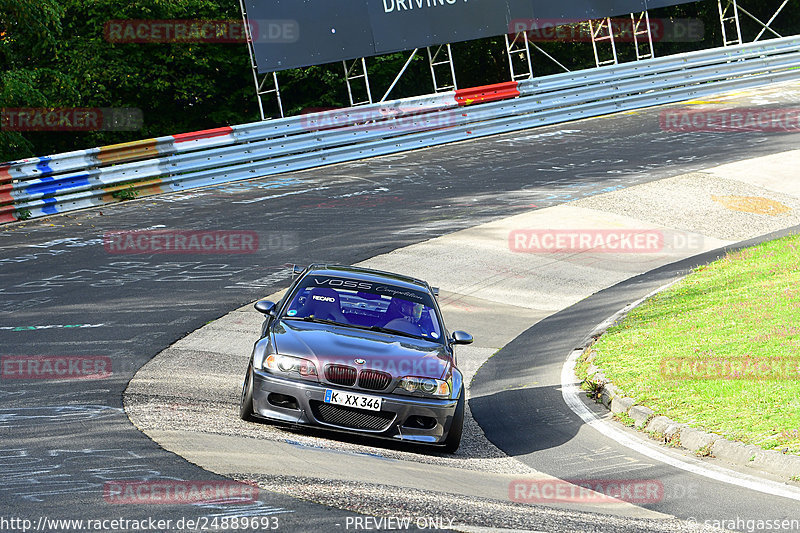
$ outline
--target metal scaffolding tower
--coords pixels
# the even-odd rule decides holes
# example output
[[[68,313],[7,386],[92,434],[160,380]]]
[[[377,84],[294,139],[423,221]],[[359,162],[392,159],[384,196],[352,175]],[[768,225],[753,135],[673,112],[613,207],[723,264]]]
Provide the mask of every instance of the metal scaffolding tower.
[[[723,47],[742,44],[742,37],[739,16],[739,11],[736,0],[725,0],[725,6],[723,9],[723,0],[718,0],[718,7],[721,25],[723,40]],[[732,36],[729,38],[729,33]]]
[[[598,67],[618,63],[618,58],[613,26],[610,16],[603,19],[593,20],[588,20],[596,66]],[[606,42],[610,44],[611,52],[611,59],[601,59],[598,45]]]
[[[373,103],[372,94],[369,80],[367,67],[365,58],[355,59],[349,66],[347,61],[342,61],[350,104],[352,106],[364,105]],[[358,80],[363,80],[365,89],[365,99],[358,99],[354,95],[352,83]]]
[[[433,82],[434,92],[441,92],[451,90],[458,90],[452,52],[450,44],[438,46],[433,54],[431,51],[431,47],[427,47],[427,54]],[[444,67],[448,67],[443,76],[437,76],[437,66],[439,71]],[[445,81],[440,85],[441,78],[447,79],[448,74],[450,81]]]
[[[508,57],[511,80],[516,81],[533,77],[533,70],[528,37],[526,32],[518,32],[513,39],[509,39],[509,34],[505,35],[506,52]]]
[[[637,61],[654,58],[655,54],[653,43],[650,20],[648,10],[638,14],[630,13],[631,23],[631,31],[634,44]]]
[[[284,117],[284,112],[280,89],[276,72],[269,73],[262,75],[259,74],[255,57],[252,34],[244,2],[243,0],[239,0],[242,16],[251,69],[256,90],[256,96],[261,120],[268,120],[272,118],[267,116],[265,112],[264,102],[264,98],[269,95],[274,95],[281,119]]]

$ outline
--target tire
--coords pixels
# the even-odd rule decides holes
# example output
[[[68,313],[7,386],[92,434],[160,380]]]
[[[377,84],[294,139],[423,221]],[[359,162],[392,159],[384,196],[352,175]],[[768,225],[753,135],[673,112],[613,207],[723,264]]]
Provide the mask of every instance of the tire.
[[[455,453],[459,448],[462,436],[465,411],[465,393],[463,385],[460,392],[459,398],[450,428],[444,444],[443,449],[446,453]]]
[[[254,422],[255,420],[253,408],[253,371],[252,366],[248,366],[248,367],[242,391],[239,409],[239,415],[242,420]]]

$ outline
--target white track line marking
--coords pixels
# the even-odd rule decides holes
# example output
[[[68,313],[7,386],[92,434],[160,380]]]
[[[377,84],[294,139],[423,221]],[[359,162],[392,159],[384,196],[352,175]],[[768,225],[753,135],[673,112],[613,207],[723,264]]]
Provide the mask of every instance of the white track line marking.
[[[249,200],[238,201],[230,202],[233,204],[250,204],[272,199],[303,194],[314,191],[324,190],[330,187],[322,186],[324,187],[318,187],[296,191],[266,196]]]

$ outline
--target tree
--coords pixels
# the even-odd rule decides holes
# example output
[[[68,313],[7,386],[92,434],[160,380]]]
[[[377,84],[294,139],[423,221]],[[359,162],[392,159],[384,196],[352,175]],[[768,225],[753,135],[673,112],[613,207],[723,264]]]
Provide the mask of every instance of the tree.
[[[61,18],[64,8],[55,0],[0,0],[0,107],[47,106],[58,100],[60,94],[54,87],[56,80],[69,92],[73,80],[61,76],[51,65],[56,57],[61,31]],[[18,132],[0,129],[0,160],[31,155],[35,145]],[[51,58],[41,62],[40,58]]]

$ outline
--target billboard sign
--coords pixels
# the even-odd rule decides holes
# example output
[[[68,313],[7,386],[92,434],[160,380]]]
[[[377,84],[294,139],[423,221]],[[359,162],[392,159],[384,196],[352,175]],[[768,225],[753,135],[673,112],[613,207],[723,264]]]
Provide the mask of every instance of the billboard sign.
[[[572,19],[583,20],[641,12],[649,9],[693,2],[669,0],[567,0],[563,2],[548,0],[346,0],[334,2],[330,0],[245,0],[250,24],[268,24],[270,20],[292,21],[296,32],[292,39],[259,39],[254,45],[259,73],[265,73],[333,62],[507,34],[512,21],[522,19]]]

